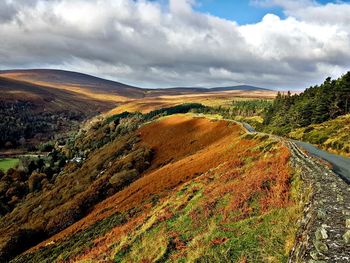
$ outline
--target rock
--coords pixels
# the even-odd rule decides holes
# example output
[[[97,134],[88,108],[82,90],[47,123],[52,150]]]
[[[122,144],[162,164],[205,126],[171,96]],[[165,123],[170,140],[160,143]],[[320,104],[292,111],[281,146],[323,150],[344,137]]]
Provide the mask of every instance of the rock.
[[[310,255],[312,258],[312,259],[317,260],[319,259],[319,253],[316,251],[312,251],[311,250]]]
[[[343,215],[350,215],[350,210],[343,209],[342,212]]]
[[[337,202],[343,202],[343,197],[341,195],[337,194]]]
[[[350,218],[349,218],[347,219],[346,220],[346,228],[350,228]]]
[[[346,244],[350,244],[350,230],[347,230],[343,236],[343,239]]]
[[[315,234],[316,240],[323,240],[328,238],[327,232],[326,229],[322,228],[324,227],[320,227],[316,230]]]
[[[328,251],[328,246],[324,243],[318,240],[317,239],[314,243],[314,245],[316,249],[319,253],[323,253]],[[349,233],[350,235],[350,232]]]
[[[323,209],[318,209],[317,212],[317,217],[320,221],[321,220],[326,218],[326,211]]]

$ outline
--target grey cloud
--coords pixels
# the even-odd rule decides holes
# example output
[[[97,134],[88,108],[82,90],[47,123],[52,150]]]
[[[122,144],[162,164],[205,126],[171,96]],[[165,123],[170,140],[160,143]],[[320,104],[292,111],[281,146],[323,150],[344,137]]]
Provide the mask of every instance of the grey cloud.
[[[6,22],[11,21],[11,20],[16,13],[16,10],[14,6],[10,4],[5,1],[1,2],[0,3],[0,23],[2,23]]]
[[[0,68],[21,68],[40,67],[59,68],[85,72],[114,79],[136,85],[151,87],[166,86],[226,85],[240,83],[245,83],[280,88],[302,88],[321,80],[326,76],[344,71],[349,67],[350,41],[349,35],[350,31],[343,23],[343,17],[339,16],[340,22],[332,21],[332,25],[324,25],[312,19],[314,10],[320,6],[308,5],[311,11],[306,14],[299,14],[294,6],[291,10],[296,14],[284,20],[272,15],[267,15],[261,22],[246,26],[240,26],[236,23],[208,15],[197,13],[192,10],[193,1],[181,0],[172,0],[168,9],[157,2],[122,0],[59,0],[45,1],[41,0],[31,1],[17,0],[6,6],[12,10],[7,17],[0,10],[0,35],[4,36],[0,41]]]

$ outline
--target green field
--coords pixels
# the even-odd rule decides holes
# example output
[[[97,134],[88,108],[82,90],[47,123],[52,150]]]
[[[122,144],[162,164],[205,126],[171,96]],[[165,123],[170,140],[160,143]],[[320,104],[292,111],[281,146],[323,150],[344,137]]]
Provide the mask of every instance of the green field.
[[[7,172],[7,170],[14,167],[19,163],[19,159],[13,158],[1,158],[0,161],[0,170],[4,170],[2,171]]]

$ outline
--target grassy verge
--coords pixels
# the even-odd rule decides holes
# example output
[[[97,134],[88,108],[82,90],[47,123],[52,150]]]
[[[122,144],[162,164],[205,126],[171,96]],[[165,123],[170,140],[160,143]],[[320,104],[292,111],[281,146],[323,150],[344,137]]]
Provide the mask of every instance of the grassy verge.
[[[2,158],[4,159],[0,159],[0,170],[5,171],[3,172],[7,172],[8,169],[13,168],[17,165],[18,165],[19,161],[19,159],[15,158]]]
[[[311,125],[307,127],[303,128],[297,129],[289,133],[289,137],[299,140],[305,141],[315,145],[325,150],[338,154],[345,156],[350,157],[350,115],[344,115],[332,120],[330,120],[320,124]]]

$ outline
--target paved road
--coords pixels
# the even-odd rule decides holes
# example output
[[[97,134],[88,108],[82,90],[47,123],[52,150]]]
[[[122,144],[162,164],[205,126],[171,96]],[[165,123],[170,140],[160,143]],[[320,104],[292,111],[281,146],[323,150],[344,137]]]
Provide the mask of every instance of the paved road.
[[[247,131],[250,132],[256,132],[254,128],[249,124],[244,122],[242,122],[242,124]]]
[[[348,158],[338,155],[329,153],[318,148],[311,144],[305,142],[293,140],[290,141],[292,141],[305,150],[310,154],[313,156],[321,159],[324,160],[332,165],[332,170],[337,174],[345,181],[349,184],[350,184],[350,158]],[[254,128],[250,125],[247,123],[242,123],[244,127],[249,131],[247,132],[256,132]]]
[[[319,158],[324,160],[333,165],[332,170],[348,183],[350,184],[350,158],[348,158],[321,150],[318,148],[308,143],[300,141],[292,141],[294,142],[300,147],[304,149],[312,155]]]

